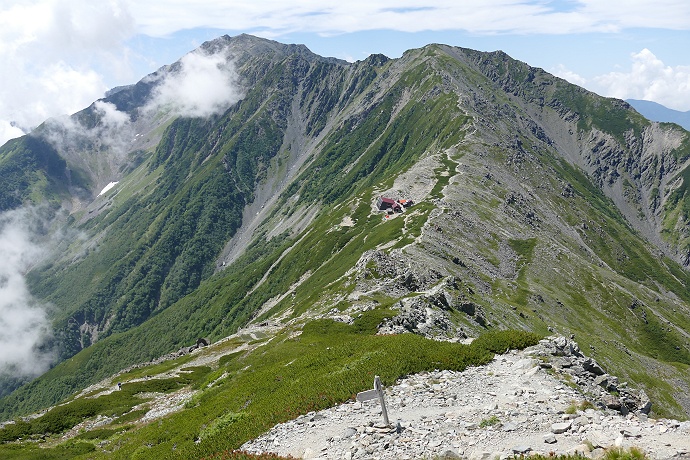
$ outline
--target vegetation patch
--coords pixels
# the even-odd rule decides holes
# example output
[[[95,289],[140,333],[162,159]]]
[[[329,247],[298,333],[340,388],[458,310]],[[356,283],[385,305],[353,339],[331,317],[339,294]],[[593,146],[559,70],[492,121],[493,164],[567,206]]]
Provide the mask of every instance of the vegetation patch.
[[[487,427],[499,425],[501,423],[499,418],[497,416],[493,415],[489,417],[482,420],[479,425],[480,428],[487,428]]]
[[[120,390],[95,398],[77,398],[65,404],[56,406],[40,417],[28,421],[18,420],[0,430],[0,442],[12,441],[22,438],[40,435],[41,436],[61,433],[71,428],[84,420],[97,415],[112,417],[118,417],[127,413],[136,405],[140,404],[143,400],[137,395],[151,392],[168,393],[195,382],[209,372],[211,368],[201,367],[199,368],[189,368],[190,372],[174,378],[164,379],[153,379],[123,384]]]
[[[510,239],[508,242],[511,248],[515,251],[518,256],[516,263],[518,271],[517,286],[517,290],[512,300],[516,304],[523,306],[527,304],[527,300],[530,293],[529,289],[529,285],[526,279],[526,267],[532,260],[533,252],[537,242],[537,238],[532,238],[528,239]]]
[[[141,419],[150,409],[148,408],[144,408],[140,409],[132,410],[117,418],[112,422],[119,424],[124,424],[137,421]]]
[[[199,435],[199,439],[202,441],[210,437],[221,435],[229,430],[233,429],[233,425],[247,415],[243,413],[230,412],[214,420],[210,425],[202,430]]]
[[[579,411],[583,412],[589,409],[596,409],[596,406],[592,402],[587,400],[584,400],[579,403],[573,402],[563,411],[567,414],[575,414]]]
[[[604,450],[601,460],[645,460],[649,458],[641,449],[635,447],[625,448],[616,447],[614,448]],[[539,460],[582,460],[589,459],[588,455],[577,453],[572,454],[548,455],[538,454],[530,455],[529,458]]]
[[[531,261],[534,248],[536,246],[537,240],[536,238],[531,238],[529,239],[511,239],[508,241],[511,248],[517,253],[518,257],[518,268],[520,268]]]
[[[248,453],[244,451],[237,450],[233,450],[214,454],[204,458],[201,460],[292,460],[294,457],[285,457],[272,453],[264,453],[258,454]]]
[[[0,455],[3,460],[26,460],[30,459],[43,460],[58,460],[69,459],[82,456],[86,454],[94,453],[96,449],[92,443],[85,441],[80,441],[72,440],[52,448],[40,447],[34,444],[9,444],[0,446]]]
[[[669,362],[676,362],[690,365],[690,354],[682,338],[676,333],[669,328],[664,327],[658,320],[653,312],[649,311],[645,314],[646,320],[640,331],[644,341],[645,347],[649,355],[657,359]]]
[[[93,429],[95,430],[86,431],[76,436],[75,439],[88,440],[102,440],[107,439],[113,436],[115,434],[124,431],[132,427],[122,427],[118,429],[112,428]]]
[[[502,352],[509,348],[521,348],[537,343],[539,336],[521,331],[491,331],[468,345],[435,341],[411,334],[383,336],[374,335],[379,322],[395,313],[386,309],[366,311],[350,325],[329,320],[317,320],[306,324],[300,336],[292,338],[288,335],[277,336],[269,345],[223,362],[221,370],[228,373],[223,384],[207,388],[200,392],[195,406],[150,424],[118,434],[119,449],[110,454],[97,452],[90,454],[93,458],[210,458],[233,458],[223,456],[275,425],[311,411],[318,410],[349,400],[358,392],[370,388],[375,374],[379,375],[385,385],[391,385],[399,378],[412,373],[437,369],[463,370],[468,366],[484,364],[491,360],[495,352]],[[131,384],[124,384],[121,394],[133,391]],[[0,446],[0,456],[4,455],[5,446]],[[41,458],[29,455],[24,458]]]

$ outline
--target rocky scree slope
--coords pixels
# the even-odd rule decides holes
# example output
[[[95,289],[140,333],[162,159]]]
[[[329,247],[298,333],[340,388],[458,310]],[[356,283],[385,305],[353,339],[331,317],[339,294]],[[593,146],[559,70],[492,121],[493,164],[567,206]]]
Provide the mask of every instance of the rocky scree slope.
[[[676,126],[650,122],[633,110],[630,105],[621,100],[601,98],[581,88],[569,85],[541,70],[511,59],[503,53],[480,53],[464,50],[464,54],[507,95],[509,105],[517,105],[519,113],[504,105],[505,115],[517,121],[521,132],[527,131],[554,149],[571,164],[581,168],[616,205],[633,227],[659,247],[664,252],[687,266],[688,262],[687,233],[682,228],[687,226],[687,212],[679,212],[678,207],[684,196],[688,184],[687,175],[690,159],[688,132]],[[459,51],[448,48],[451,55]],[[517,135],[516,144],[522,142]]]

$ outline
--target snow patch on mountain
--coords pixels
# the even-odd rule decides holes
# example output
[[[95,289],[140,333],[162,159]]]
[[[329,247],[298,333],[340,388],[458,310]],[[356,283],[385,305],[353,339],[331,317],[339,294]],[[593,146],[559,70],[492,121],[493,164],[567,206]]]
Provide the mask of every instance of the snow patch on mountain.
[[[101,191],[98,195],[99,196],[103,195],[104,194],[110,190],[116,185],[120,182],[116,181],[115,182],[111,182],[106,185]]]

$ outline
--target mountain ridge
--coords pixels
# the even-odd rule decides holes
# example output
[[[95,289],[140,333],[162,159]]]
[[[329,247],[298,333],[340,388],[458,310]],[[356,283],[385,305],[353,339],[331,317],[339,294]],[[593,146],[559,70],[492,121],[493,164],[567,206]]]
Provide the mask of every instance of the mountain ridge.
[[[57,304],[55,340],[68,360],[4,401],[3,418],[53,403],[84,385],[135,362],[152,359],[206,335],[218,340],[244,325],[288,316],[305,322],[334,309],[354,315],[371,308],[389,313],[392,325],[449,338],[477,335],[487,329],[524,328],[545,334],[550,328],[582,337],[583,345],[599,350],[597,358],[625,378],[643,383],[660,410],[679,416],[689,411],[686,371],[690,363],[688,273],[677,262],[687,264],[686,181],[690,151],[686,132],[649,122],[620,101],[600,97],[500,53],[485,53],[438,44],[407,52],[398,60],[375,55],[353,64],[314,55],[307,50],[247,36],[224,37],[202,45],[203,53],[222,50],[223,60],[210,61],[221,67],[231,54],[242,95],[221,113],[191,119],[160,108],[152,119],[129,117],[149,128],[150,137],[118,153],[111,166],[107,147],[96,156],[87,141],[82,153],[74,149],[71,162],[97,157],[90,173],[92,196],[114,178],[97,172],[122,170],[118,187],[70,211],[87,241],[68,241],[59,260],[32,271],[29,278],[34,295]],[[120,108],[143,107],[159,80],[155,76],[104,100]],[[387,220],[375,207],[376,197],[414,198],[415,206]],[[108,117],[107,106],[94,106],[74,117],[93,129]],[[185,70],[182,61],[160,71],[170,75]]]

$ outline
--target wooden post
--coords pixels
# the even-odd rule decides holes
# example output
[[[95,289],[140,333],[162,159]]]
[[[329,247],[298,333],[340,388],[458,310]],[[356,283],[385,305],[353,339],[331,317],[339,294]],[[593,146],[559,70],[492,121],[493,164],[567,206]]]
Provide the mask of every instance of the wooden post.
[[[385,427],[390,425],[388,417],[387,410],[385,403],[383,388],[379,376],[377,375],[374,380],[374,389],[377,391],[382,411],[383,419]]]
[[[381,406],[384,423],[386,426],[390,426],[384,396],[383,387],[380,380],[379,376],[375,376],[374,383],[374,387],[372,390],[368,390],[358,393],[356,397],[356,400],[363,403],[363,402],[371,400],[378,398],[379,402]]]

